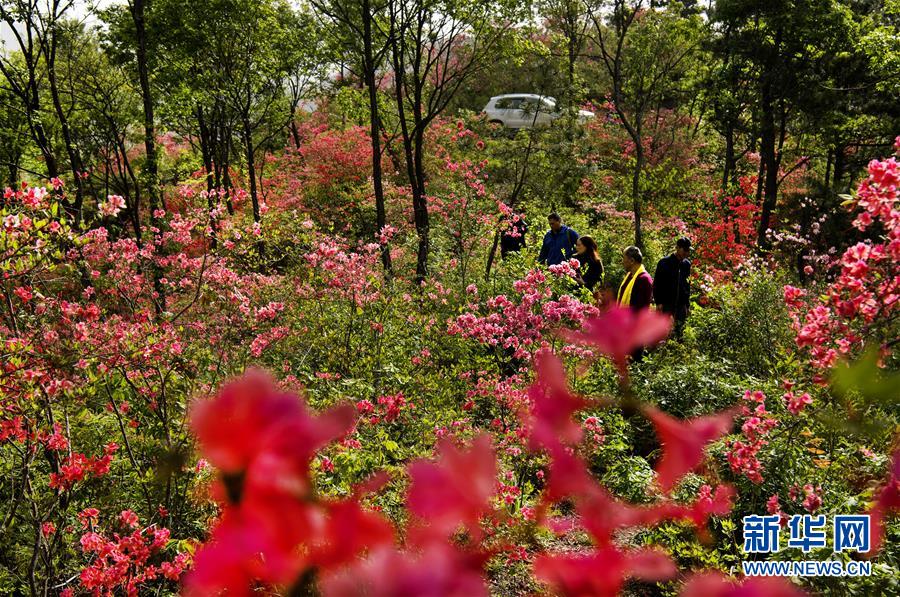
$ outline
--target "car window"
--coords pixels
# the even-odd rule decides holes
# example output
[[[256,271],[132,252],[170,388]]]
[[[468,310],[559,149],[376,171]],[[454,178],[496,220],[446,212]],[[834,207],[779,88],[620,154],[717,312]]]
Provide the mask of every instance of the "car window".
[[[538,109],[538,103],[537,99],[533,98],[528,98],[523,100],[520,107],[522,110],[532,114]],[[547,112],[545,107],[540,110],[543,112]]]
[[[502,98],[497,101],[495,105],[497,109],[518,109],[521,102],[521,98]]]

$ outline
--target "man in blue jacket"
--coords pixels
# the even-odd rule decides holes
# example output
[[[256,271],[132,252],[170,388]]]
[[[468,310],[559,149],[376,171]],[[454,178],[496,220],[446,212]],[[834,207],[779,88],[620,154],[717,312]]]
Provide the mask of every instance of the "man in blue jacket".
[[[555,212],[548,216],[550,230],[545,234],[538,260],[540,264],[555,265],[571,258],[575,251],[575,245],[580,235],[575,230],[562,224],[560,215]]]

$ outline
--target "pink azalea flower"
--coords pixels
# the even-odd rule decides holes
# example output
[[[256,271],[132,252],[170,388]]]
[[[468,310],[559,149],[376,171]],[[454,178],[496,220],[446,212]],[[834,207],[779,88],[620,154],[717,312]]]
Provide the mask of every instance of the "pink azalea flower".
[[[667,337],[673,324],[671,318],[651,310],[636,312],[626,307],[614,306],[600,315],[585,321],[581,332],[561,331],[562,336],[570,342],[590,345],[595,347],[602,353],[611,359],[623,377],[627,374],[627,359],[637,348],[650,346]]]
[[[561,441],[572,444],[579,443],[581,436],[581,427],[573,420],[572,414],[588,405],[584,399],[571,393],[568,388],[562,362],[552,353],[540,352],[536,360],[537,378],[528,390],[528,396],[531,402],[529,417],[531,442],[534,447],[554,447]]]
[[[680,593],[681,597],[694,597],[699,595],[705,597],[803,597],[805,593],[785,579],[779,578],[751,577],[742,581],[738,581],[725,576],[718,572],[705,572],[692,575],[683,587]]]
[[[456,530],[461,524],[467,526],[471,532],[477,531],[479,517],[488,510],[490,500],[496,490],[497,466],[489,435],[482,434],[475,439],[468,450],[459,450],[450,440],[442,440],[438,446],[439,457],[437,463],[419,459],[409,466],[411,481],[407,502],[411,511],[422,518],[438,533],[449,534]]]
[[[680,478],[697,467],[703,460],[705,446],[728,432],[732,428],[735,411],[729,411],[686,421],[680,421],[652,407],[646,407],[643,412],[652,422],[663,448],[663,455],[657,465],[658,483],[663,490],[668,492]]]

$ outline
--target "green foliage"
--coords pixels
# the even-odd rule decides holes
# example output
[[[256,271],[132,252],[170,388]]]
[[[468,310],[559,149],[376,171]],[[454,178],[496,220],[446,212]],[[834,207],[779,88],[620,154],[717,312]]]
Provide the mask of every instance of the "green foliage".
[[[766,376],[775,373],[781,360],[788,358],[793,340],[789,326],[789,319],[781,297],[782,285],[777,277],[763,272],[757,272],[748,276],[744,284],[744,292],[735,292],[735,286],[721,286],[710,290],[708,297],[709,306],[694,309],[692,316],[693,335],[691,341],[704,353],[711,358],[729,362],[734,371],[742,375]]]
[[[734,405],[747,386],[747,380],[736,373],[733,366],[727,362],[696,350],[690,346],[670,341],[652,354],[647,365],[638,372],[634,381],[635,392],[643,400],[656,403],[665,411],[681,418],[690,418],[722,410]]]
[[[634,502],[646,501],[649,487],[653,479],[654,474],[650,465],[645,459],[638,456],[621,457],[609,467],[600,479],[603,484],[614,494],[627,501]]]

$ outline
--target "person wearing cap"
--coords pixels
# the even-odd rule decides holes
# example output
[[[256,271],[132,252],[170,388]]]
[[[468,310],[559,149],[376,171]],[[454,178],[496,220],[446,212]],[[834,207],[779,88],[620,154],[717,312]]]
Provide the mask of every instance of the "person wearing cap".
[[[653,291],[654,301],[658,310],[673,316],[676,339],[681,337],[685,323],[690,311],[690,278],[691,263],[689,259],[691,244],[689,239],[682,237],[677,240],[675,251],[659,261],[655,270]]]
[[[522,248],[526,246],[526,235],[528,228],[523,212],[515,215],[501,235],[500,243],[501,251],[501,257],[505,259],[508,254],[513,252],[518,253]]]

